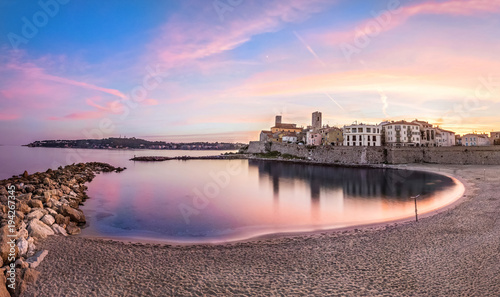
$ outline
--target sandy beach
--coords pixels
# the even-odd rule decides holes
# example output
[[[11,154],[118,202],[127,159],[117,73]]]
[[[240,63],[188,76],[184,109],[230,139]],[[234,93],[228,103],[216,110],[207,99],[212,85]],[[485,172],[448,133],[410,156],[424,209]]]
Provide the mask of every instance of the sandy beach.
[[[347,231],[322,231],[317,233],[267,237],[251,241],[218,245],[173,246],[154,244],[134,244],[73,236],[50,236],[37,246],[49,250],[49,254],[37,269],[41,274],[36,284],[29,287],[22,296],[300,296],[500,296],[500,166],[461,165],[409,165],[405,168],[445,173],[458,178],[467,187],[463,198],[457,204],[435,215],[423,218],[417,223],[412,221],[373,228],[354,229]]]

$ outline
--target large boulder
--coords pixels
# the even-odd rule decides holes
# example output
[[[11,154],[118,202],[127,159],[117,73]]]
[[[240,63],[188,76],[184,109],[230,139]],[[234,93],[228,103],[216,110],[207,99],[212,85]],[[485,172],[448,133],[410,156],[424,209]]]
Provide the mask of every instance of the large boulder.
[[[84,224],[86,221],[85,217],[82,211],[71,207],[68,205],[64,205],[61,207],[61,211],[64,216],[69,216],[71,221],[73,221],[79,224]]]
[[[32,193],[26,193],[28,194],[19,195],[17,198],[17,200],[21,200],[28,201],[32,198]]]
[[[45,191],[43,194],[43,197],[40,199],[44,202],[42,203],[46,203],[51,199],[59,200],[60,196],[62,196],[62,191],[56,189],[52,189],[52,190]]]
[[[12,235],[11,229],[10,229],[8,225],[4,225],[0,230],[0,257],[2,258],[3,264],[7,264],[11,262],[12,261],[8,261],[9,255],[10,257],[13,252],[16,257],[18,253],[18,249],[13,238],[8,235]]]
[[[28,226],[28,230],[31,237],[38,238],[45,238],[50,235],[54,235],[54,231],[48,226],[42,222],[38,219],[34,219],[32,220],[31,220]]]
[[[64,236],[67,236],[68,235],[65,229],[59,225],[57,224],[53,224],[51,227],[55,234],[60,234]]]
[[[45,214],[47,215],[44,215],[41,219],[42,222],[49,226],[52,226],[50,225],[54,224],[55,220],[53,216],[49,214]]]
[[[51,216],[56,217],[54,216],[58,214],[54,209],[50,208],[46,208],[46,209]]]
[[[23,237],[22,237],[17,240],[17,246],[19,251],[19,255],[22,256],[26,255],[28,251],[28,241]]]
[[[26,218],[29,220],[38,219],[38,220],[42,218],[45,214],[44,213],[41,209],[35,209],[26,216]]]
[[[78,199],[70,199],[69,202],[69,206],[76,209],[78,208],[80,204],[80,200]]]
[[[39,276],[40,272],[39,272],[34,269],[29,268],[23,269],[20,268],[16,269],[16,282],[15,289],[8,288],[9,293],[10,291],[11,296],[17,296],[15,297],[21,296],[25,292],[29,285],[35,283]]]
[[[24,238],[26,239],[29,235],[29,234],[25,227],[24,229],[23,226],[17,233],[17,237],[16,237],[17,239]]]
[[[56,214],[55,217],[56,223],[59,225],[63,226],[67,226],[69,224],[70,220],[71,219],[67,216],[64,216],[60,214]]]
[[[0,297],[12,297],[7,289],[6,284],[7,281],[5,275],[2,273],[0,273]]]
[[[62,185],[61,188],[62,192],[67,195],[71,192],[71,189],[68,187],[64,185]]]
[[[42,200],[46,203],[49,199],[53,198],[51,196],[51,192],[49,191],[45,191],[44,193],[43,191],[43,195]]]
[[[52,208],[58,208],[63,204],[59,201],[57,200],[50,198],[52,199],[49,199],[46,203],[47,207]]]
[[[25,185],[24,188],[26,191],[26,192],[30,193],[34,192],[36,188],[34,187],[36,186],[30,185]]]
[[[34,255],[26,260],[27,263],[29,263],[30,268],[37,268],[47,255],[48,254],[48,250],[44,250],[38,252]]]
[[[71,235],[79,234],[81,231],[79,227],[73,222],[70,222],[70,223],[66,228],[67,233]]]
[[[25,213],[23,214],[28,214],[31,210],[31,208],[27,203],[23,201],[19,201],[17,206],[17,210],[20,212]]]
[[[33,199],[28,201],[28,205],[33,208],[43,208],[43,204],[42,201],[41,201],[37,199]]]
[[[35,246],[33,237],[28,237],[27,242],[28,240],[28,250],[27,255],[28,257],[34,255],[36,251],[36,246]]]

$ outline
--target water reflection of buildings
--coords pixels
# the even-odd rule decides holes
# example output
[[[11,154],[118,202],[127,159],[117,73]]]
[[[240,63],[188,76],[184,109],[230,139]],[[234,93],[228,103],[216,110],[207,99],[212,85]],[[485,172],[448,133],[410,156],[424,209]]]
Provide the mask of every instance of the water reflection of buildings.
[[[342,190],[345,199],[351,197],[374,198],[381,198],[398,200],[407,199],[412,196],[429,194],[437,191],[441,191],[446,189],[453,184],[452,180],[446,177],[430,173],[414,171],[388,169],[358,168],[308,165],[293,163],[253,160],[249,160],[249,166],[254,166],[258,168],[259,176],[261,179],[268,178],[272,179],[273,190],[275,201],[277,201],[280,188],[280,179],[299,180],[303,181],[309,185],[311,200],[313,207],[319,205],[321,190],[326,190],[335,191]]]

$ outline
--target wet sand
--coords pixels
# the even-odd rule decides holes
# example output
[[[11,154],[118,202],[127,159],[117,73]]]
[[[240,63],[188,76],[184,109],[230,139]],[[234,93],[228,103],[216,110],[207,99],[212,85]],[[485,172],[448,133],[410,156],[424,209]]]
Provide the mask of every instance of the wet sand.
[[[39,248],[48,249],[50,253],[38,268],[41,274],[36,284],[28,288],[23,296],[251,296],[259,295],[288,296],[304,295],[311,296],[327,295],[332,296],[500,296],[500,166],[408,165],[408,169],[427,170],[449,174],[458,178],[467,187],[463,198],[453,206],[433,216],[422,218],[418,221],[345,231],[323,231],[311,234],[273,236],[245,242],[217,245],[173,246],[154,244],[133,244],[89,238],[52,236],[39,244]]]

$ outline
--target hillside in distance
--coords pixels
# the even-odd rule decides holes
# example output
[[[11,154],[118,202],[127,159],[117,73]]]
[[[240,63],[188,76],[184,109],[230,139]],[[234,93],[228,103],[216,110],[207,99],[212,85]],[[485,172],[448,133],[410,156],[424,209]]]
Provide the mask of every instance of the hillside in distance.
[[[99,149],[154,149],[177,150],[236,150],[242,147],[245,144],[239,143],[211,142],[200,142],[178,143],[159,141],[149,141],[133,137],[131,138],[115,138],[93,139],[69,140],[48,140],[36,141],[26,145],[29,147],[40,147],[63,148],[76,148]]]

